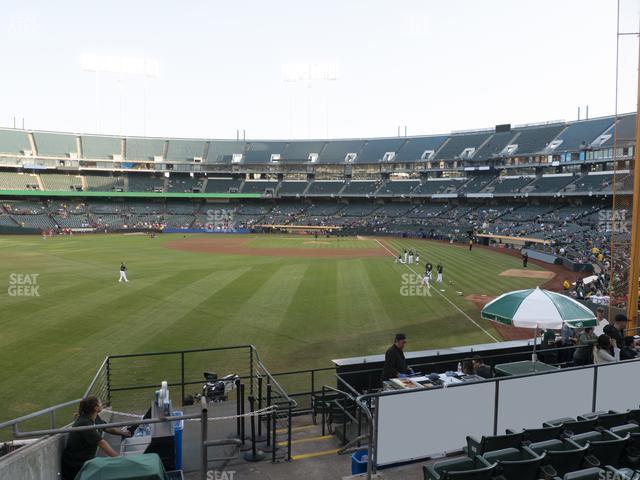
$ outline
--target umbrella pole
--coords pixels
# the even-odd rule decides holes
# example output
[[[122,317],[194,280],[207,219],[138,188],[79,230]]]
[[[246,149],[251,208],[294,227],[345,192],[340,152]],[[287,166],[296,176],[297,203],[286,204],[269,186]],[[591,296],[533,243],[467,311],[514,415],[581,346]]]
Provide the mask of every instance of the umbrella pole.
[[[533,356],[532,361],[533,359],[533,372],[537,371],[536,370],[537,358],[536,352],[537,334],[537,324],[534,330],[533,347]]]

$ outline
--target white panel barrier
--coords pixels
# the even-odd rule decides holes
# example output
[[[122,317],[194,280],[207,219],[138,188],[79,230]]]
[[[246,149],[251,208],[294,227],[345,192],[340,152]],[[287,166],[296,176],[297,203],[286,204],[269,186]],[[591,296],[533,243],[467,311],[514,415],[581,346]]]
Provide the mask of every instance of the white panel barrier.
[[[544,421],[564,417],[571,417],[592,411],[594,368],[562,370],[552,373],[504,379],[499,382],[498,403],[498,415],[497,434],[504,434],[507,428],[517,430],[524,428],[540,428]]]
[[[391,395],[380,395],[377,412],[377,465],[382,466],[424,458],[461,449],[468,435],[479,437],[484,435],[503,434],[507,428],[515,430],[541,427],[544,421],[564,417],[574,417],[594,410],[620,410],[640,408],[640,360],[601,365],[593,367],[559,370],[555,372],[524,376],[504,377],[493,381],[464,384],[448,388],[429,390],[414,390]],[[494,412],[497,394],[498,412]]]
[[[393,395],[381,396],[379,400],[378,413],[378,446],[377,465],[385,465],[418,459],[431,455],[460,449],[467,435],[489,435],[493,434],[495,387],[494,382],[483,382],[433,390],[419,390]]]
[[[606,411],[610,410],[623,411],[627,409],[635,409],[639,408],[640,402],[640,361],[632,361],[612,364],[598,365],[596,404],[596,411]]]

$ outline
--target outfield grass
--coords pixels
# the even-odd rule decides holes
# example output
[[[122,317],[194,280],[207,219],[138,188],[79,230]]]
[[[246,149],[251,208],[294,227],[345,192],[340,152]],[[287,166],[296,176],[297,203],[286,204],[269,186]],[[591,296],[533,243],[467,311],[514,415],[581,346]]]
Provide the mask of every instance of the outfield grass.
[[[426,296],[402,296],[402,282],[410,272],[407,266],[395,264],[393,256],[331,259],[326,258],[224,255],[171,250],[162,246],[168,241],[179,240],[182,236],[97,235],[53,238],[0,236],[0,277],[4,286],[0,294],[0,421],[81,395],[106,354],[184,349],[253,343],[272,372],[330,365],[329,359],[385,352],[397,330],[408,333],[410,350],[489,342],[497,334],[490,324],[480,320],[477,308],[457,293],[495,295],[511,289],[533,287],[539,280],[497,276],[501,271],[521,266],[518,259],[482,248],[469,253],[466,247],[416,240],[386,239],[386,245],[393,250],[408,248],[420,250],[422,265],[415,270],[421,272],[427,259],[445,266],[444,291]],[[252,237],[247,248],[327,248],[328,244],[317,242],[309,237],[280,237],[272,236]],[[38,296],[10,296],[7,290],[13,274],[37,274]],[[376,240],[329,240],[331,248],[371,249],[380,246]],[[118,284],[118,269],[121,259],[128,265],[129,284]]]

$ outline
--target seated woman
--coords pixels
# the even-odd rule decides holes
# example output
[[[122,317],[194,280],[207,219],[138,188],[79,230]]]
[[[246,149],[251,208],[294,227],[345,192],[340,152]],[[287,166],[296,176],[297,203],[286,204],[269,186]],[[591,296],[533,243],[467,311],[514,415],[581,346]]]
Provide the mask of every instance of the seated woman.
[[[617,346],[615,341],[606,334],[601,334],[598,338],[596,343],[593,348],[593,355],[594,363],[607,363],[619,361],[620,354],[620,350]]]
[[[62,476],[63,480],[73,480],[81,469],[85,462],[95,457],[98,446],[107,456],[115,457],[119,454],[112,449],[110,445],[102,438],[102,430],[91,430],[71,432],[68,437],[66,445],[62,455]],[[102,406],[100,400],[94,396],[89,396],[80,401],[77,417],[72,426],[75,427],[80,427],[106,423],[100,418],[99,414],[102,410]],[[104,429],[110,433],[124,437],[132,436],[128,430],[119,430],[114,428]]]

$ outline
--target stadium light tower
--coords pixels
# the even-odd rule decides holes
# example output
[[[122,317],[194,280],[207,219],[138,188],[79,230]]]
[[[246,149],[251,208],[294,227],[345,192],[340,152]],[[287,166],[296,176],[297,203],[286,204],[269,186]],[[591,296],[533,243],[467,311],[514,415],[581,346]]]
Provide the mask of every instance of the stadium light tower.
[[[320,83],[326,84],[338,80],[338,66],[334,63],[287,63],[282,66],[282,78],[284,82],[292,84],[299,84],[306,85],[307,91],[307,137],[311,138],[311,121],[312,117],[311,102],[312,99],[311,90],[314,85]],[[329,108],[328,95],[325,91],[326,127],[328,137]],[[292,125],[293,107],[293,100],[290,106],[290,122]]]
[[[143,135],[146,135],[147,85],[147,78],[155,79],[159,77],[160,68],[158,60],[153,58],[118,55],[84,54],[81,57],[81,67],[83,71],[95,73],[96,91],[96,117],[97,127],[99,130],[99,113],[98,109],[99,95],[99,75],[102,73],[113,74],[117,75],[117,79],[120,97],[120,132],[122,135],[123,95],[123,90],[122,81],[124,76],[138,77],[143,79]]]

